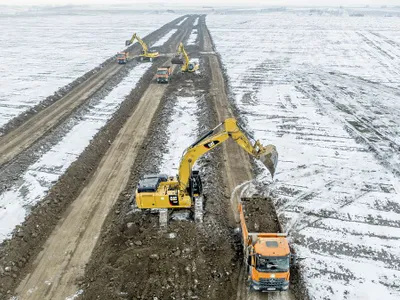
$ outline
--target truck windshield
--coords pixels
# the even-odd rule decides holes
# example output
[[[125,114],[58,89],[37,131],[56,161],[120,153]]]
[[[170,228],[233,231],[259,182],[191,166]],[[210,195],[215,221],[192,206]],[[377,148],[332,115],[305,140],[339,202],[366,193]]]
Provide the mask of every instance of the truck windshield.
[[[162,75],[166,75],[167,74],[167,70],[160,70],[156,72],[158,73],[156,74]]]
[[[118,58],[124,58],[126,56],[123,54],[118,54]]]
[[[288,256],[282,257],[265,257],[257,255],[256,258],[256,267],[257,271],[264,272],[287,272],[289,269],[289,258]]]

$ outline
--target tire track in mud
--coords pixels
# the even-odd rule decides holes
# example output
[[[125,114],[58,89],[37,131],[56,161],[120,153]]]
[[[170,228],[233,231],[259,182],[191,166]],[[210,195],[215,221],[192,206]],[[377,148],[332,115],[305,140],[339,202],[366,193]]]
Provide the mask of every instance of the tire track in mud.
[[[33,269],[32,262],[39,253],[41,247],[70,203],[77,197],[94,173],[101,159],[107,150],[125,121],[135,109],[138,104],[140,98],[149,86],[153,86],[154,74],[157,68],[162,62],[162,57],[159,61],[154,63],[150,70],[146,72],[136,87],[122,104],[107,125],[100,130],[93,139],[90,144],[80,156],[68,169],[55,186],[51,190],[46,198],[33,208],[31,213],[26,219],[24,223],[16,229],[12,238],[1,245],[0,252],[0,299],[5,293],[10,294],[22,277],[29,273]],[[175,34],[166,45],[173,43],[176,47],[181,38],[187,34],[188,30],[181,30]],[[13,272],[3,272],[9,265]]]
[[[35,113],[27,113],[20,117],[10,125],[5,127],[5,134],[0,137],[0,166],[6,164],[47,134],[56,126],[69,117],[75,110],[88,101],[92,95],[104,86],[106,82],[115,76],[123,70],[124,66],[116,63],[114,56],[103,63],[100,68],[89,72],[88,78],[83,81],[78,80],[77,85],[71,84],[72,88],[63,96],[59,99],[55,98],[49,101],[44,101],[45,104],[39,102],[38,106],[32,109]],[[150,44],[171,29],[178,20],[178,18],[150,34],[144,39]],[[137,43],[128,48],[131,55],[136,55],[140,53],[140,47]]]

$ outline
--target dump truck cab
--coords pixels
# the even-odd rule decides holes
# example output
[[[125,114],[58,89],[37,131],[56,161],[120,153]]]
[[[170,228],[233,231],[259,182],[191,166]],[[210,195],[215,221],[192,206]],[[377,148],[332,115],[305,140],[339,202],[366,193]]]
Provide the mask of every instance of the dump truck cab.
[[[275,233],[261,233],[259,234],[249,234],[249,240],[250,244],[247,249],[248,278],[251,289],[262,291],[284,291],[289,289],[291,255],[289,245],[285,234]]]
[[[246,221],[244,215],[242,202],[238,206],[240,221],[245,262],[248,276],[248,282],[252,290],[269,292],[278,291],[285,291],[289,289],[290,271],[290,267],[294,262],[295,256],[291,254],[288,240],[285,233],[258,233],[248,232]]]
[[[167,83],[170,81],[172,73],[172,68],[169,66],[162,66],[157,69],[156,78],[157,82],[160,83]]]
[[[126,64],[128,60],[128,52],[119,52],[117,55],[117,62],[120,64]]]

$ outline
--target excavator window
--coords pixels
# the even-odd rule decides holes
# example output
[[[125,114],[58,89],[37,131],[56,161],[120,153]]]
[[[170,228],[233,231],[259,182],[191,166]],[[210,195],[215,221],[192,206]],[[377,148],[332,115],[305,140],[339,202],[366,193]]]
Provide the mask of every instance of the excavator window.
[[[160,183],[160,182],[164,182],[168,180],[168,179],[167,175],[161,174],[159,175],[148,175],[144,176],[144,178],[139,181],[138,186],[138,191],[139,193],[144,192],[156,192]]]

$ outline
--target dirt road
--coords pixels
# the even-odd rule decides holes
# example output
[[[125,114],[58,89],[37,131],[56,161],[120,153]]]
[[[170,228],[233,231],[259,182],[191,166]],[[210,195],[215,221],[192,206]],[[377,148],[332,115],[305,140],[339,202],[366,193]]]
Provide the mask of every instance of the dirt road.
[[[74,202],[67,214],[47,241],[44,249],[35,262],[35,270],[21,284],[16,290],[21,299],[63,299],[68,296],[72,296],[78,289],[76,285],[76,279],[83,275],[85,266],[97,241],[104,220],[120,193],[127,183],[129,170],[135,159],[139,148],[146,137],[149,125],[165,91],[165,85],[152,84],[143,96],[137,108],[120,132],[102,160],[98,169],[88,185]]]
[[[225,174],[223,178],[226,188],[225,194],[231,195],[235,188],[241,184],[252,179],[254,175],[248,154],[242,151],[234,142],[230,142],[223,145],[223,151]],[[237,117],[234,112],[227,95],[226,86],[226,81],[223,75],[221,66],[217,55],[208,55],[209,63],[211,68],[212,80],[211,88],[210,92],[212,95],[219,121],[221,122],[228,117]],[[243,264],[238,277],[237,293],[236,299],[246,299],[250,300],[265,299],[294,299],[294,295],[290,292],[271,294],[263,294],[256,292],[251,292],[246,285],[246,276]],[[215,51],[209,32],[204,22],[203,25],[203,51],[209,53]],[[276,219],[276,225],[269,228],[273,233],[279,225]],[[231,220],[235,222],[234,212],[236,208],[232,206],[232,216]],[[228,201],[225,205],[228,207],[232,204]],[[257,217],[263,217],[262,212]],[[270,210],[269,214],[273,213]]]
[[[87,262],[95,245],[105,218],[127,182],[130,169],[136,157],[148,135],[147,131],[167,86],[156,84],[153,77],[152,82],[144,93],[131,115],[103,157],[97,169],[80,194],[70,206],[46,242],[42,250],[33,263],[32,270],[24,279],[16,289],[16,293],[20,299],[63,299],[74,294],[77,290],[77,279],[82,276]],[[171,48],[176,48],[179,42],[191,32],[183,28],[168,42],[173,44]],[[160,58],[154,65],[161,65],[165,63],[165,59]]]

